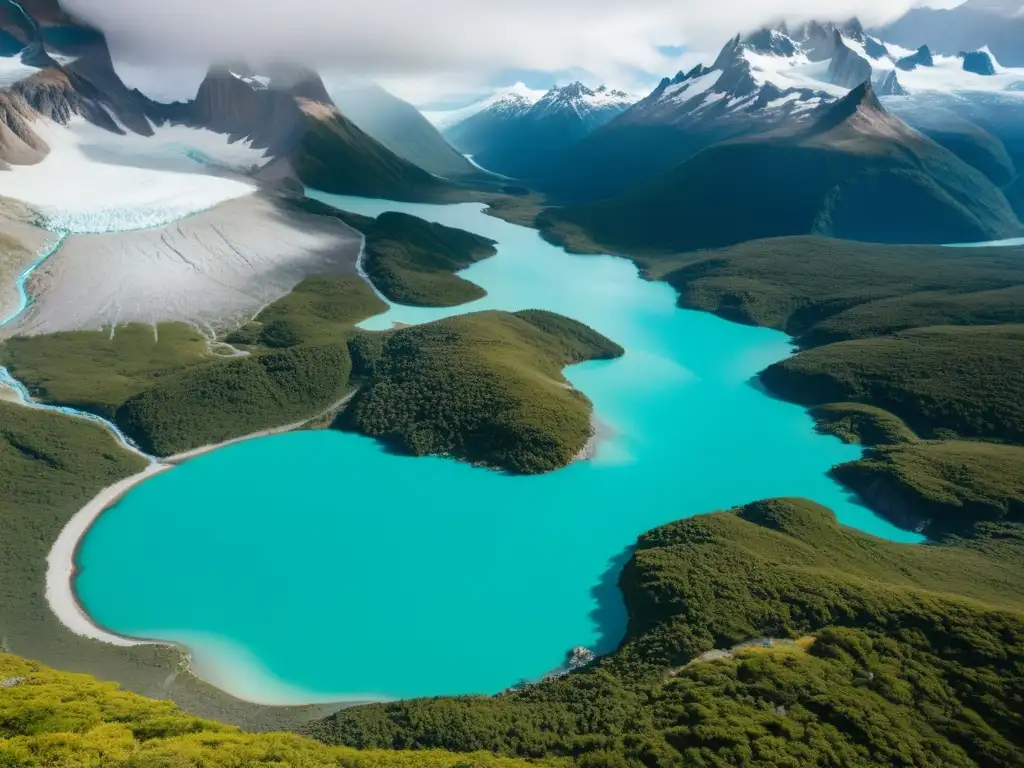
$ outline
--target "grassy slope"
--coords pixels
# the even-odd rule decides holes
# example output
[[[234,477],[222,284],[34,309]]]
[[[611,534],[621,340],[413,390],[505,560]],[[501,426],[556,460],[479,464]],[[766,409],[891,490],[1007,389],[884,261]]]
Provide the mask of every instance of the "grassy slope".
[[[357,195],[407,201],[436,201],[454,192],[452,185],[400,157],[376,141],[339,114],[323,108],[308,118],[307,129],[293,154],[293,163],[302,183],[331,193]]]
[[[916,441],[917,436],[901,419],[883,409],[868,405],[841,402],[822,405],[811,408],[810,412],[820,432],[834,435],[848,443],[857,443],[867,446],[896,444]]]
[[[217,443],[262,430],[310,419],[339,402],[349,390],[350,360],[346,344],[341,340],[332,344],[297,346],[293,348],[258,353],[193,368],[159,382],[125,401],[116,411],[115,420],[119,427],[144,450],[154,455],[168,456],[207,444]]]
[[[416,306],[454,306],[483,297],[486,293],[482,288],[454,274],[475,262],[495,254],[494,241],[462,230],[428,222],[407,214],[387,211],[374,219],[367,217],[351,217],[351,224],[365,234],[366,244],[363,265],[372,282],[389,300],[402,304]]]
[[[183,324],[169,323],[160,325],[158,333],[151,325],[135,324],[118,327],[113,335],[109,330],[64,332],[45,336],[14,337],[0,344],[0,361],[41,400],[73,406],[112,418],[118,405],[162,378],[210,361],[206,340],[200,332]]]
[[[524,473],[548,471],[566,465],[581,450],[591,434],[589,401],[580,393],[568,387],[560,371],[564,366],[590,359],[622,355],[622,348],[577,322],[547,312],[530,311],[513,314],[494,312],[476,313],[386,333],[383,337],[364,336],[355,357],[367,380],[340,420],[344,426],[372,435],[413,454],[449,454],[468,461]]]
[[[64,629],[47,607],[44,584],[47,553],[67,521],[105,486],[142,470],[144,461],[120,448],[106,431],[94,423],[0,401],[0,521],[4,534],[0,538],[0,638],[4,650],[38,659],[54,666],[116,679],[137,692],[173,699],[191,711],[256,728],[288,728],[331,710],[327,707],[274,708],[257,706],[238,701],[181,671],[182,657],[176,649],[151,646],[120,648],[81,638]],[[6,700],[7,691],[0,689],[0,702]]]
[[[160,326],[159,341],[148,327],[132,326],[123,332],[82,332],[15,339],[0,349],[0,356],[47,402],[73,403],[109,416],[148,453],[163,456],[313,418],[330,410],[352,389],[350,348],[356,352],[359,377],[367,378],[370,352],[375,358],[372,374],[339,423],[414,453],[450,454],[474,462],[518,472],[543,472],[566,465],[583,447],[590,435],[590,402],[565,384],[560,369],[581,360],[622,354],[619,346],[573,321],[543,312],[481,313],[381,334],[354,331],[353,324],[386,308],[361,278],[308,278],[290,294],[267,307],[253,322],[229,335],[227,341],[245,348],[244,354],[226,359],[206,356],[204,338],[183,326]],[[454,229],[439,233],[450,246],[484,248],[486,243]],[[400,216],[396,224],[387,218],[388,232],[411,227],[422,236],[420,220]]]
[[[1024,758],[1024,674],[1024,576],[1017,564],[1024,550],[1020,529],[992,530],[1004,536],[960,542],[957,546],[906,546],[883,541],[838,526],[829,511],[802,500],[774,500],[671,524],[642,536],[621,578],[631,621],[628,637],[617,652],[580,672],[496,697],[445,698],[383,704],[343,711],[311,726],[309,732],[330,743],[401,748],[442,746],[468,750],[487,748],[518,755],[576,755],[585,766],[751,765],[762,766],[1019,765]],[[791,645],[774,652],[744,652],[726,660],[689,663],[700,654],[763,636],[797,637],[818,636],[806,653]]]
[[[341,747],[328,747],[310,739],[286,733],[244,734],[235,728],[187,714],[170,702],[147,699],[86,676],[59,672],[15,656],[0,653],[0,681],[15,681],[0,694],[0,765],[21,768],[48,768],[59,765],[80,768],[215,768],[219,766],[292,766],[299,768],[451,768],[458,766],[481,768],[521,768],[526,762],[499,758],[489,754],[457,755],[440,751],[412,753],[362,751]]]
[[[228,343],[280,348],[303,344],[322,344],[334,342],[345,338],[353,325],[369,317],[386,311],[387,307],[368,287],[363,280],[355,278],[307,278],[289,294],[265,308],[253,323],[228,336]]]
[[[342,398],[348,390],[351,365],[345,340],[351,324],[385,308],[365,283],[355,276],[336,279],[311,278],[259,315],[260,324],[242,330],[259,329],[258,343],[246,355],[224,359],[207,355],[204,337],[186,326],[174,324],[160,324],[156,337],[150,326],[126,326],[111,332],[79,332],[11,339],[0,348],[0,357],[43,401],[78,405],[111,418],[145,450],[162,456],[313,417]]]

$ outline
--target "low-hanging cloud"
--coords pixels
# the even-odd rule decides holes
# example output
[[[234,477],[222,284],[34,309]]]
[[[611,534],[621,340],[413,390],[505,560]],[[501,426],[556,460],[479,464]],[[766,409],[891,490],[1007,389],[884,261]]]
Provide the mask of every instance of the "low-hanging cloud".
[[[327,0],[63,0],[66,10],[104,30],[118,59],[135,65],[155,63],[186,65],[233,58],[288,59],[369,76],[398,78],[445,74],[483,73],[508,68],[554,70],[577,67],[614,79],[614,73],[635,70],[665,73],[669,60],[659,47],[684,45],[693,50],[713,52],[733,33],[779,19],[844,18],[857,14],[866,24],[892,19],[913,4],[914,0],[599,0],[437,0],[375,0],[359,3]]]

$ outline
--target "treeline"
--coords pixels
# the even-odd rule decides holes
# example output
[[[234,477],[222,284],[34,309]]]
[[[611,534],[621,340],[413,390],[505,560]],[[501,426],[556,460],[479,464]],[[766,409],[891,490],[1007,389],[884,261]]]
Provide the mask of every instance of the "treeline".
[[[896,415],[922,437],[956,436],[1024,444],[1024,325],[1000,326],[961,327],[945,326],[916,329],[889,336],[837,343],[815,348],[773,365],[763,372],[760,379],[774,392],[790,400],[809,406],[840,402],[858,402],[873,405]]]
[[[184,324],[131,325],[98,332],[75,332],[10,339],[0,347],[0,356],[37,396],[48,402],[74,405],[110,418],[145,451],[162,457],[314,417],[338,402],[350,389],[351,362],[346,341],[354,323],[386,308],[362,279],[353,276],[336,278],[309,278],[262,312],[255,322],[228,336],[228,341],[241,347],[226,354],[211,354],[208,339]]]
[[[857,491],[870,505],[907,528],[917,528],[931,537],[969,533],[977,524],[987,522],[1024,522],[1024,447],[961,441],[940,441],[878,446],[868,451],[863,459],[836,467],[833,472],[843,483]]]

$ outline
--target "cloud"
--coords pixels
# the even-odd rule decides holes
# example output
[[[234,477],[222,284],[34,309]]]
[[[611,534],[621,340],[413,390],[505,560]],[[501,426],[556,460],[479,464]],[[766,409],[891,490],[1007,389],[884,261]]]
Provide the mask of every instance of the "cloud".
[[[198,63],[234,58],[292,59],[320,67],[409,83],[443,75],[482,82],[488,73],[510,68],[542,70],[583,69],[614,84],[639,72],[669,74],[673,57],[665,53],[683,45],[690,51],[715,52],[731,34],[779,19],[844,18],[857,14],[868,24],[899,16],[914,0],[580,0],[431,0],[375,0],[359,3],[330,0],[62,0],[65,9],[105,31],[116,58],[130,66],[171,63],[183,71]]]

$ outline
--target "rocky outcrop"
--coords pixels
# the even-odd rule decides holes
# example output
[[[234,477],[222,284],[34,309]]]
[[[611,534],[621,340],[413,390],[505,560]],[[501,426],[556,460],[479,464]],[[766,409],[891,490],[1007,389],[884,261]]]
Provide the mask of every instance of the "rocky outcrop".
[[[119,134],[127,130],[149,136],[152,132],[142,102],[126,88],[115,71],[102,34],[77,22],[62,11],[56,0],[30,0],[19,7],[10,0],[0,0],[0,33],[25,46],[20,55],[25,63],[38,67],[39,71],[0,91],[0,163],[8,166],[38,162],[48,151],[48,146],[33,132],[32,123],[41,117],[65,125],[76,115],[108,130]],[[56,52],[73,56],[73,60],[56,56]]]
[[[9,91],[0,91],[0,171],[14,165],[23,165],[37,163],[49,152],[49,147],[32,129],[31,125],[34,115],[31,107],[19,94]]]
[[[271,78],[266,78],[267,87],[257,80],[251,80],[248,68],[221,65],[212,68],[200,86],[195,99],[178,109],[176,116],[174,108],[163,114],[173,123],[182,119],[188,124],[228,135],[234,140],[245,140],[275,156],[286,154],[297,144],[306,128],[306,119],[297,102],[297,95],[289,87],[280,87]],[[322,89],[325,103],[331,103],[321,82],[320,89],[313,89],[304,79],[301,92],[313,92]]]
[[[828,78],[834,84],[849,88],[853,88],[870,79],[872,72],[871,64],[861,56],[846,46],[839,31],[835,30],[833,34],[833,43],[834,53],[829,65]]]
[[[920,498],[916,498],[912,493],[883,477],[870,477],[865,473],[861,472],[856,464],[839,465],[832,470],[833,475],[841,482],[855,491],[868,507],[902,529],[927,534],[932,522],[925,514]]]
[[[896,66],[901,69],[907,71],[911,71],[919,66],[923,66],[930,67],[934,65],[932,53],[927,45],[923,45],[913,54],[901,58],[895,62]]]
[[[958,57],[962,59],[964,72],[965,71],[985,76],[991,76],[995,74],[995,68],[993,60],[990,54],[986,51],[964,52],[959,53]]]
[[[897,74],[895,70],[890,70],[883,75],[874,85],[876,93],[880,96],[902,96],[907,95],[907,92],[899,82]]]
[[[869,35],[865,35],[863,41],[867,55],[874,59],[887,59],[891,57],[890,53],[886,45]]]

